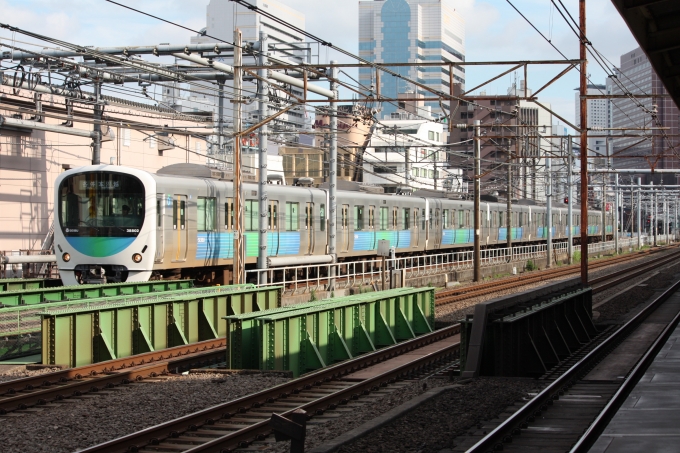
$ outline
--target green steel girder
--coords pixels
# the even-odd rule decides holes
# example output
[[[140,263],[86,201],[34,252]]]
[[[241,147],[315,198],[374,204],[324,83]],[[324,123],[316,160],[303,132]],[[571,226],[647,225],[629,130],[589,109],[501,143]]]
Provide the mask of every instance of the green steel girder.
[[[39,287],[22,290],[0,293],[0,304],[7,306],[38,304],[47,302],[96,298],[154,293],[194,288],[193,280],[169,280],[167,281],[156,281],[102,284],[96,285],[63,286],[50,288]]]
[[[91,308],[41,312],[42,324],[43,363],[69,366],[74,367],[132,355],[227,336],[226,322],[220,322],[222,318],[249,310],[268,310],[280,305],[280,287],[257,288],[251,285],[214,287],[210,289],[174,292],[173,297],[158,298],[151,300],[141,298],[135,302],[115,305],[109,304]]]
[[[0,293],[10,291],[18,291],[43,288],[53,286],[61,282],[57,279],[30,279],[13,278],[9,279],[0,279]]]
[[[101,306],[132,304],[153,300],[176,300],[198,294],[207,295],[215,292],[215,288],[189,288],[179,290],[138,294],[88,299],[81,299],[58,302],[51,302],[35,305],[22,305],[0,309],[0,337],[17,340],[0,343],[0,360],[6,358],[5,354],[13,354],[18,345],[26,342],[27,335],[40,337],[41,323],[41,313],[47,310],[94,309]],[[232,305],[237,309],[232,314],[242,312],[248,305],[252,305],[251,299],[255,296],[245,296],[238,294]],[[215,331],[210,326],[215,325],[223,314],[214,310],[205,313],[208,323],[201,321],[202,328]],[[248,284],[236,286],[222,287],[230,291],[234,288],[255,288]],[[260,301],[263,306],[276,306]],[[211,337],[208,333],[203,337]],[[260,298],[265,297],[259,294]],[[159,286],[154,286],[159,290]]]
[[[290,370],[296,376],[344,360],[433,331],[434,321],[434,288],[404,288],[388,291],[371,293],[286,307],[277,310],[227,317],[229,364],[231,368],[274,370]]]

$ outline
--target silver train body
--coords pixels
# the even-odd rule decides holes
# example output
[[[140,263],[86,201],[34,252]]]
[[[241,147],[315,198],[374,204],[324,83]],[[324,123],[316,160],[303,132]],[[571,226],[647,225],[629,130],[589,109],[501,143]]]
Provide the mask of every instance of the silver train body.
[[[62,279],[66,285],[100,281],[140,281],[163,278],[194,278],[207,283],[228,283],[233,259],[233,190],[231,181],[220,179],[220,173],[202,166],[179,163],[153,174],[139,170],[117,166],[88,166],[61,173],[55,184],[55,250]],[[465,250],[473,246],[473,202],[443,198],[339,191],[337,201],[337,261],[348,261],[376,256],[378,240],[388,240],[398,256]],[[325,189],[268,185],[267,248],[270,264],[275,267],[328,262],[328,251],[329,197]],[[511,234],[514,244],[534,244],[546,241],[546,207],[514,205]],[[507,242],[506,205],[501,203],[481,202],[481,239],[484,247],[504,246]],[[246,260],[248,267],[255,267],[258,251],[258,201],[256,184],[244,184]],[[553,238],[557,241],[567,239],[567,208],[562,205],[553,209]],[[604,225],[601,211],[590,211],[589,216],[589,235],[595,240],[602,238]],[[574,208],[574,238],[580,235],[580,212]],[[612,220],[607,218],[606,229],[611,230]]]

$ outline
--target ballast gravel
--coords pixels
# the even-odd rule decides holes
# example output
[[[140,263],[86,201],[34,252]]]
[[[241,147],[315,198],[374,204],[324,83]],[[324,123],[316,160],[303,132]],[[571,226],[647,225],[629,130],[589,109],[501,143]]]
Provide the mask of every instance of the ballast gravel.
[[[479,303],[485,302],[500,297],[537,288],[545,285],[547,282],[539,282],[511,289],[500,291],[490,294],[436,307],[435,314],[438,326],[442,325],[455,323],[465,318],[465,316],[474,312],[474,306]],[[666,254],[674,253],[677,250],[668,250],[623,263],[609,265],[594,271],[589,274],[591,278],[596,278],[613,273],[650,260],[658,258]],[[602,300],[620,290],[620,288],[615,287],[598,294],[599,298],[594,299],[594,303],[598,300]],[[573,276],[550,279],[549,283],[555,283],[575,277]],[[644,279],[647,275],[639,276],[640,280]]]
[[[40,411],[0,417],[0,444],[2,453],[48,452],[56,453],[77,451],[145,428],[286,382],[286,378],[263,375],[237,375],[198,374],[184,376],[170,377],[159,381],[135,383],[118,387],[111,392],[100,392],[82,397],[78,401],[61,403],[59,407],[47,408]]]
[[[481,422],[495,418],[513,403],[531,398],[530,394],[537,391],[538,385],[535,381],[526,379],[480,378],[460,387],[453,388],[426,402],[409,413],[353,442],[342,447],[337,451],[343,453],[411,452],[428,453],[435,453],[452,446],[455,438],[475,428]],[[447,379],[428,379],[426,389],[422,388],[425,381],[415,382],[401,390],[356,408],[349,414],[321,425],[308,426],[305,445],[305,450],[321,445],[404,403],[429,389],[456,383]],[[266,451],[270,452],[283,453],[290,451],[289,442],[281,442]]]
[[[0,368],[0,382],[4,382],[22,378],[27,377],[31,377],[55,371],[58,369],[56,368],[46,368],[38,370],[26,370],[26,365],[15,365],[11,366],[7,365],[2,365]]]

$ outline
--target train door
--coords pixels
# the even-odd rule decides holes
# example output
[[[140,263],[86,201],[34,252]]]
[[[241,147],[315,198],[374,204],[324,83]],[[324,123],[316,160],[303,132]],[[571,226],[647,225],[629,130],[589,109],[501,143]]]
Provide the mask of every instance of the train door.
[[[309,255],[313,254],[314,248],[315,237],[314,232],[314,224],[313,220],[314,210],[314,203],[307,201],[305,211],[305,226],[307,245],[307,250],[306,254]]]
[[[155,261],[158,263],[162,263],[164,255],[165,248],[164,239],[164,213],[166,201],[164,194],[157,194],[156,207],[156,244]]]
[[[420,231],[418,222],[419,218],[419,212],[418,208],[414,208],[413,211],[413,229],[414,243],[414,247],[419,247],[420,237]]]
[[[274,244],[270,250],[268,246],[268,254],[271,256],[278,256],[280,247],[279,224],[279,201],[274,200],[269,203],[268,221],[268,225],[269,229],[268,234],[273,236],[272,239],[268,239],[269,244]]]
[[[430,223],[431,228],[430,239],[432,239],[433,245],[433,249],[438,250],[441,248],[441,243],[443,234],[442,207],[441,201],[437,200],[433,202],[434,206],[434,210],[430,209],[432,217],[432,212],[434,212],[434,219],[431,218]]]
[[[188,236],[187,219],[187,195],[175,195],[173,201],[173,218],[174,252],[175,252],[173,261],[185,261],[187,253],[187,240]]]
[[[341,251],[348,252],[349,246],[349,220],[348,222],[349,205],[342,204],[341,213],[341,221],[342,235],[341,233],[342,240]]]
[[[375,217],[375,206],[369,206],[368,219],[368,228],[370,235],[370,239],[369,250],[377,250],[376,238]]]

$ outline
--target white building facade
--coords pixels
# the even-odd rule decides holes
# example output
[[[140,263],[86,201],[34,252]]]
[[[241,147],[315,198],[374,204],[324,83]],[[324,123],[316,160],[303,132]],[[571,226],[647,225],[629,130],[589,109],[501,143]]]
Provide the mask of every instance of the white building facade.
[[[402,114],[403,119],[383,121],[375,130],[364,156],[364,183],[385,187],[386,193],[395,193],[413,191],[420,189],[443,190],[454,192],[465,192],[468,187],[463,185],[461,170],[448,168],[446,150],[444,146],[444,124],[420,119],[411,114]]]
[[[432,62],[455,63],[465,61],[465,30],[463,17],[455,10],[456,1],[452,0],[375,0],[377,1],[359,1],[359,56],[369,61],[377,63],[421,63]],[[392,67],[391,70],[434,89],[449,93],[450,73],[447,66],[418,67]],[[381,74],[380,81],[380,95],[396,99],[399,94],[413,91],[431,97],[430,93],[393,76]],[[359,73],[359,81],[365,87],[375,86],[376,72],[369,68],[360,68]],[[464,67],[454,66],[453,77],[455,83],[465,84]],[[383,103],[383,113],[389,115],[397,110],[397,105],[390,103]],[[430,102],[425,104],[436,114],[442,114],[439,102]]]
[[[611,121],[610,101],[605,98],[600,99],[588,99],[586,103],[587,105],[587,126],[593,129],[588,131],[588,152],[589,156],[606,156],[608,143],[607,140],[608,131],[606,129],[610,127]],[[608,87],[604,85],[588,85],[587,95],[601,95],[608,94]],[[580,93],[576,89],[575,98],[575,125],[580,126]],[[595,163],[602,164],[603,162],[600,158],[591,163]]]

